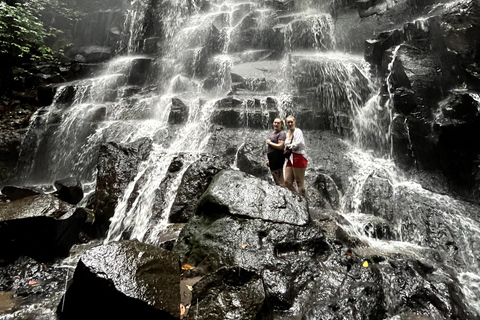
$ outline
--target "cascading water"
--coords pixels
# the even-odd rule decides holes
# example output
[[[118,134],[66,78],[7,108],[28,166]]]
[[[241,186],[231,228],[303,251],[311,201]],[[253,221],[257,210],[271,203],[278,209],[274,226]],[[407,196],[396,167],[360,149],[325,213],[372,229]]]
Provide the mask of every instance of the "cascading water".
[[[147,136],[153,141],[153,148],[148,158],[139,165],[138,172],[119,200],[105,242],[128,238],[158,245],[160,235],[168,225],[169,214],[184,172],[208,149],[212,132],[212,118],[218,108],[217,101],[233,93],[242,98],[239,137],[244,137],[253,124],[252,117],[256,112],[255,99],[260,100],[260,127],[266,138],[269,125],[269,98],[275,102],[276,115],[282,117],[294,113],[302,130],[328,128],[352,137],[355,146],[346,156],[354,165],[349,188],[344,191],[341,213],[349,223],[345,228],[370,246],[364,250],[386,255],[400,253],[430,260],[430,247],[455,251],[455,258],[448,262],[453,266],[471,307],[480,313],[479,269],[480,227],[474,219],[463,214],[469,211],[467,203],[426,190],[403,174],[389,158],[391,145],[390,123],[394,117],[390,107],[391,100],[383,101],[377,84],[370,79],[368,67],[362,57],[337,52],[333,18],[329,14],[304,4],[296,9],[299,14],[279,15],[269,7],[271,2],[212,1],[207,9],[202,10],[194,5],[195,1],[168,0],[162,2],[162,10],[148,13],[150,1],[134,1],[126,20],[125,30],[129,36],[120,46],[126,54],[110,61],[95,77],[68,84],[58,89],[53,104],[36,112],[24,142],[24,150],[35,150],[30,155],[23,151],[19,169],[21,183],[51,184],[55,179],[70,175],[78,177],[91,191],[95,188],[96,158],[100,145],[105,142],[131,143]],[[184,123],[172,125],[169,121],[173,97],[180,97],[186,106],[188,117]],[[142,37],[159,38],[163,46],[156,54],[144,54],[147,41]],[[144,29],[144,19],[153,16],[161,26],[162,33],[153,35]],[[182,157],[183,166],[171,180],[168,176],[168,168],[176,157]],[[378,188],[380,196],[371,200],[368,192],[369,188]],[[380,159],[361,149],[375,148],[375,152],[384,156]],[[415,201],[420,201],[428,210],[418,213]],[[429,232],[441,232],[440,241],[428,237]],[[246,138],[238,138],[238,150],[246,144]]]

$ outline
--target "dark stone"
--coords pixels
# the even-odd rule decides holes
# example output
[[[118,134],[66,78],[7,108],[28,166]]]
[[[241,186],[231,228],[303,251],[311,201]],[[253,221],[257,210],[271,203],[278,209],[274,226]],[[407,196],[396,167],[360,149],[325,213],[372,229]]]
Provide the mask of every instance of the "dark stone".
[[[46,106],[50,105],[53,101],[54,96],[56,91],[55,87],[54,87],[50,85],[46,85],[42,86],[39,86],[36,88],[37,92],[37,99],[40,106]]]
[[[399,111],[404,115],[408,115],[409,114],[417,107],[415,94],[413,90],[405,88],[406,87],[399,87],[401,88],[396,88],[393,96],[393,100],[396,108]]]
[[[95,212],[95,223],[98,228],[99,235],[103,234],[108,230],[109,220],[113,215],[118,200],[123,194],[124,189],[135,176],[137,172],[137,168],[139,163],[148,157],[153,142],[147,137],[129,145],[122,145],[112,142],[101,146],[99,153],[97,179],[94,208]]]
[[[198,202],[197,214],[207,214],[211,211],[216,212],[223,212],[226,210],[230,215],[244,217],[257,218],[269,221],[282,222],[297,225],[305,225],[309,220],[309,216],[307,210],[307,205],[305,199],[284,188],[271,185],[265,181],[261,181],[240,171],[223,170],[216,176]]]
[[[221,170],[227,168],[228,164],[223,158],[216,156],[203,155],[199,160],[190,165],[183,175],[182,180],[171,208],[169,218],[169,222],[187,222],[189,218],[194,215],[197,201],[205,191],[215,175]]]
[[[77,179],[72,177],[68,177],[68,178],[57,180],[54,184],[57,191],[55,193],[60,199],[74,205],[78,204],[82,200],[83,196],[83,188],[81,182]]]
[[[263,283],[261,277],[253,272],[240,268],[221,268],[216,272],[205,277],[195,284],[193,292],[192,304],[187,315],[186,319],[213,319],[222,320],[227,318],[244,319],[258,319],[266,298]],[[245,306],[240,308],[237,306]]]
[[[40,195],[41,191],[30,188],[19,187],[15,186],[6,186],[1,189],[1,193],[6,196],[6,198],[12,201],[31,196],[36,195]]]
[[[72,103],[75,97],[76,89],[74,85],[67,85],[67,86],[63,88],[63,89],[59,94],[57,98],[57,102],[62,103],[68,104]]]
[[[168,251],[135,241],[124,241],[122,242],[115,242],[90,249],[80,258],[72,282],[57,309],[60,319],[105,319],[111,317],[118,319],[132,319],[138,317],[145,319],[178,319],[180,315],[179,305],[180,301],[180,271],[178,257]]]
[[[137,86],[143,86],[149,77],[152,73],[153,65],[153,60],[148,58],[136,58],[132,63],[131,68],[127,77],[127,84]]]
[[[178,98],[172,98],[172,103],[171,110],[169,115],[168,122],[170,124],[181,124],[185,123],[188,119],[188,115],[189,109],[187,105],[181,100]]]
[[[62,257],[67,255],[71,246],[76,243],[80,242],[79,237],[80,233],[85,229],[85,224],[87,220],[87,215],[85,211],[79,210],[74,212],[72,207],[65,203],[50,195],[40,195],[24,198],[4,204],[0,208],[0,262],[4,263],[9,262],[23,255],[29,256],[40,261],[48,261],[58,257]]]
[[[364,56],[366,61],[376,65],[380,67],[384,58],[383,55],[385,54],[384,52],[393,47],[398,45],[403,42],[403,38],[404,36],[402,30],[394,30],[380,33],[373,39],[366,41],[365,46],[365,54]]]
[[[246,173],[260,178],[268,175],[269,173],[268,167],[266,166],[265,159],[267,158],[259,157],[254,156],[263,150],[258,144],[251,142],[246,142],[241,146],[240,146],[237,152],[236,166],[242,171]]]
[[[78,53],[82,58],[79,60],[77,59],[79,62],[94,63],[106,61],[112,57],[112,51],[111,47],[105,46],[94,45],[90,45],[88,46],[80,47]]]
[[[309,200],[309,207],[316,206],[320,207],[324,209],[332,209],[336,210],[340,208],[340,199],[341,199],[339,190],[335,183],[331,177],[325,174],[320,173],[313,182],[312,187],[314,187],[318,193],[318,195],[312,193],[310,187],[307,191],[308,196]]]
[[[257,129],[264,129],[273,122],[273,120],[278,114],[278,107],[276,102],[273,98],[269,97],[264,100],[255,99],[241,100],[233,97],[229,97],[216,102],[215,106],[215,110],[212,116],[212,122],[229,128],[236,128],[247,127]]]

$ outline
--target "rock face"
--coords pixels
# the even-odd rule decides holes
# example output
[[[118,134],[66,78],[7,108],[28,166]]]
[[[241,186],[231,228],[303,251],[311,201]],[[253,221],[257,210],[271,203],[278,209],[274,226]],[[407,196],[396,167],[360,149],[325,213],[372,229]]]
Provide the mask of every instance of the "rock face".
[[[388,93],[391,97],[393,109],[396,114],[393,121],[394,154],[398,162],[407,167],[416,167],[423,170],[440,170],[449,178],[455,190],[462,195],[467,196],[478,193],[478,167],[476,163],[480,149],[477,139],[468,138],[479,134],[480,121],[478,92],[480,85],[478,77],[478,60],[480,39],[478,35],[479,27],[475,22],[480,10],[480,5],[475,1],[464,1],[451,6],[442,13],[424,20],[406,24],[400,29],[382,33],[374,39],[367,42],[366,60],[372,62],[387,78]]]
[[[193,306],[185,319],[219,319],[233,318],[240,319],[256,319],[262,308],[265,302],[265,293],[262,280],[256,273],[240,268],[233,267],[229,268],[224,267],[220,269],[216,272],[202,279],[200,282],[196,283],[194,297],[201,297],[203,302]],[[238,306],[247,306],[244,308],[238,308]]]
[[[57,190],[56,195],[61,199],[69,203],[74,205],[79,203],[82,199],[84,194],[83,193],[83,189],[80,181],[72,177],[63,179],[57,180],[54,184]]]
[[[266,182],[260,182],[253,177],[249,177],[244,172],[227,170],[219,173],[212,182],[207,190],[200,199],[198,204],[197,213],[205,213],[212,212],[219,213],[227,209],[230,216],[255,218],[275,222],[282,222],[297,225],[304,225],[308,222],[307,203],[305,199],[299,196],[294,196],[288,189],[273,186]]]
[[[197,213],[184,227],[174,248],[174,252],[178,253],[183,263],[193,267],[183,273],[184,277],[203,277],[193,287],[192,303],[186,319],[223,319],[229,316],[245,319],[257,319],[261,317],[284,319],[299,318],[311,319],[340,317],[344,318],[383,319],[388,315],[406,315],[410,313],[428,314],[441,318],[445,316],[472,318],[459,299],[461,295],[451,280],[442,275],[441,266],[435,266],[401,255],[392,256],[381,254],[373,248],[366,247],[357,239],[347,236],[335,221],[335,215],[329,214],[307,223],[291,224],[296,212],[307,215],[305,206],[289,211],[292,217],[277,215],[275,220],[268,215],[255,215],[255,207],[268,203],[268,196],[260,196],[247,199],[239,196],[247,183],[261,189],[263,182],[238,172],[224,171],[217,175],[199,203]],[[270,197],[281,199],[285,196],[285,189],[271,186]],[[399,291],[407,293],[403,298],[398,295]],[[269,206],[263,206],[265,211],[270,211]]]
[[[197,201],[207,188],[215,175],[221,170],[227,168],[226,160],[216,156],[204,155],[197,161],[190,165],[183,175],[182,181],[178,190],[170,212],[169,221],[172,222],[187,222],[189,218],[194,215]]]
[[[143,319],[179,319],[180,289],[179,291],[180,278],[178,257],[167,251],[134,241],[123,241],[99,246],[91,249],[82,256],[76,269],[73,280],[57,310],[61,319],[105,319],[111,317],[120,318],[128,318],[139,317]]]
[[[123,191],[136,174],[138,165],[141,160],[145,160],[150,151],[151,145],[151,141],[147,139],[143,139],[130,146],[120,145],[113,143],[106,144],[100,148],[98,166],[97,181],[94,206],[96,223],[100,235],[105,233],[108,228],[109,220],[113,215],[118,199],[122,196]]]
[[[86,229],[87,213],[81,210],[76,211],[74,207],[50,195],[43,194],[24,198],[7,203],[0,204],[0,263],[10,262],[19,256],[26,255],[41,261],[48,261],[58,256],[66,256],[73,244],[80,242],[80,233]]]

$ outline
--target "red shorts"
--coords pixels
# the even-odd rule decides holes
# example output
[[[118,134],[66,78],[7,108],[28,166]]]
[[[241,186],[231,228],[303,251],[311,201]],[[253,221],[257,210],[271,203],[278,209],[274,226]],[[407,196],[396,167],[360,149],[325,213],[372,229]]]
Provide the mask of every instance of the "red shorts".
[[[293,152],[292,154],[293,156],[293,166],[290,160],[290,158],[288,159],[287,164],[286,166],[289,167],[302,168],[306,168],[307,166],[308,161],[302,154],[298,154]]]

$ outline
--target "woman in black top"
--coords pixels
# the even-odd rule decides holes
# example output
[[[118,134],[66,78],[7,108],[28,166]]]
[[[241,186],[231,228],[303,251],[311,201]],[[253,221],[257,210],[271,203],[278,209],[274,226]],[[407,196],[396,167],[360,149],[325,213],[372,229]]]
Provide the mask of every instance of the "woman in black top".
[[[275,118],[273,124],[274,130],[269,139],[266,140],[267,146],[267,156],[266,163],[269,167],[274,180],[276,184],[280,186],[285,187],[285,183],[283,173],[283,168],[285,160],[283,155],[284,143],[286,139],[286,133],[282,131],[283,125],[283,121],[279,118]]]

